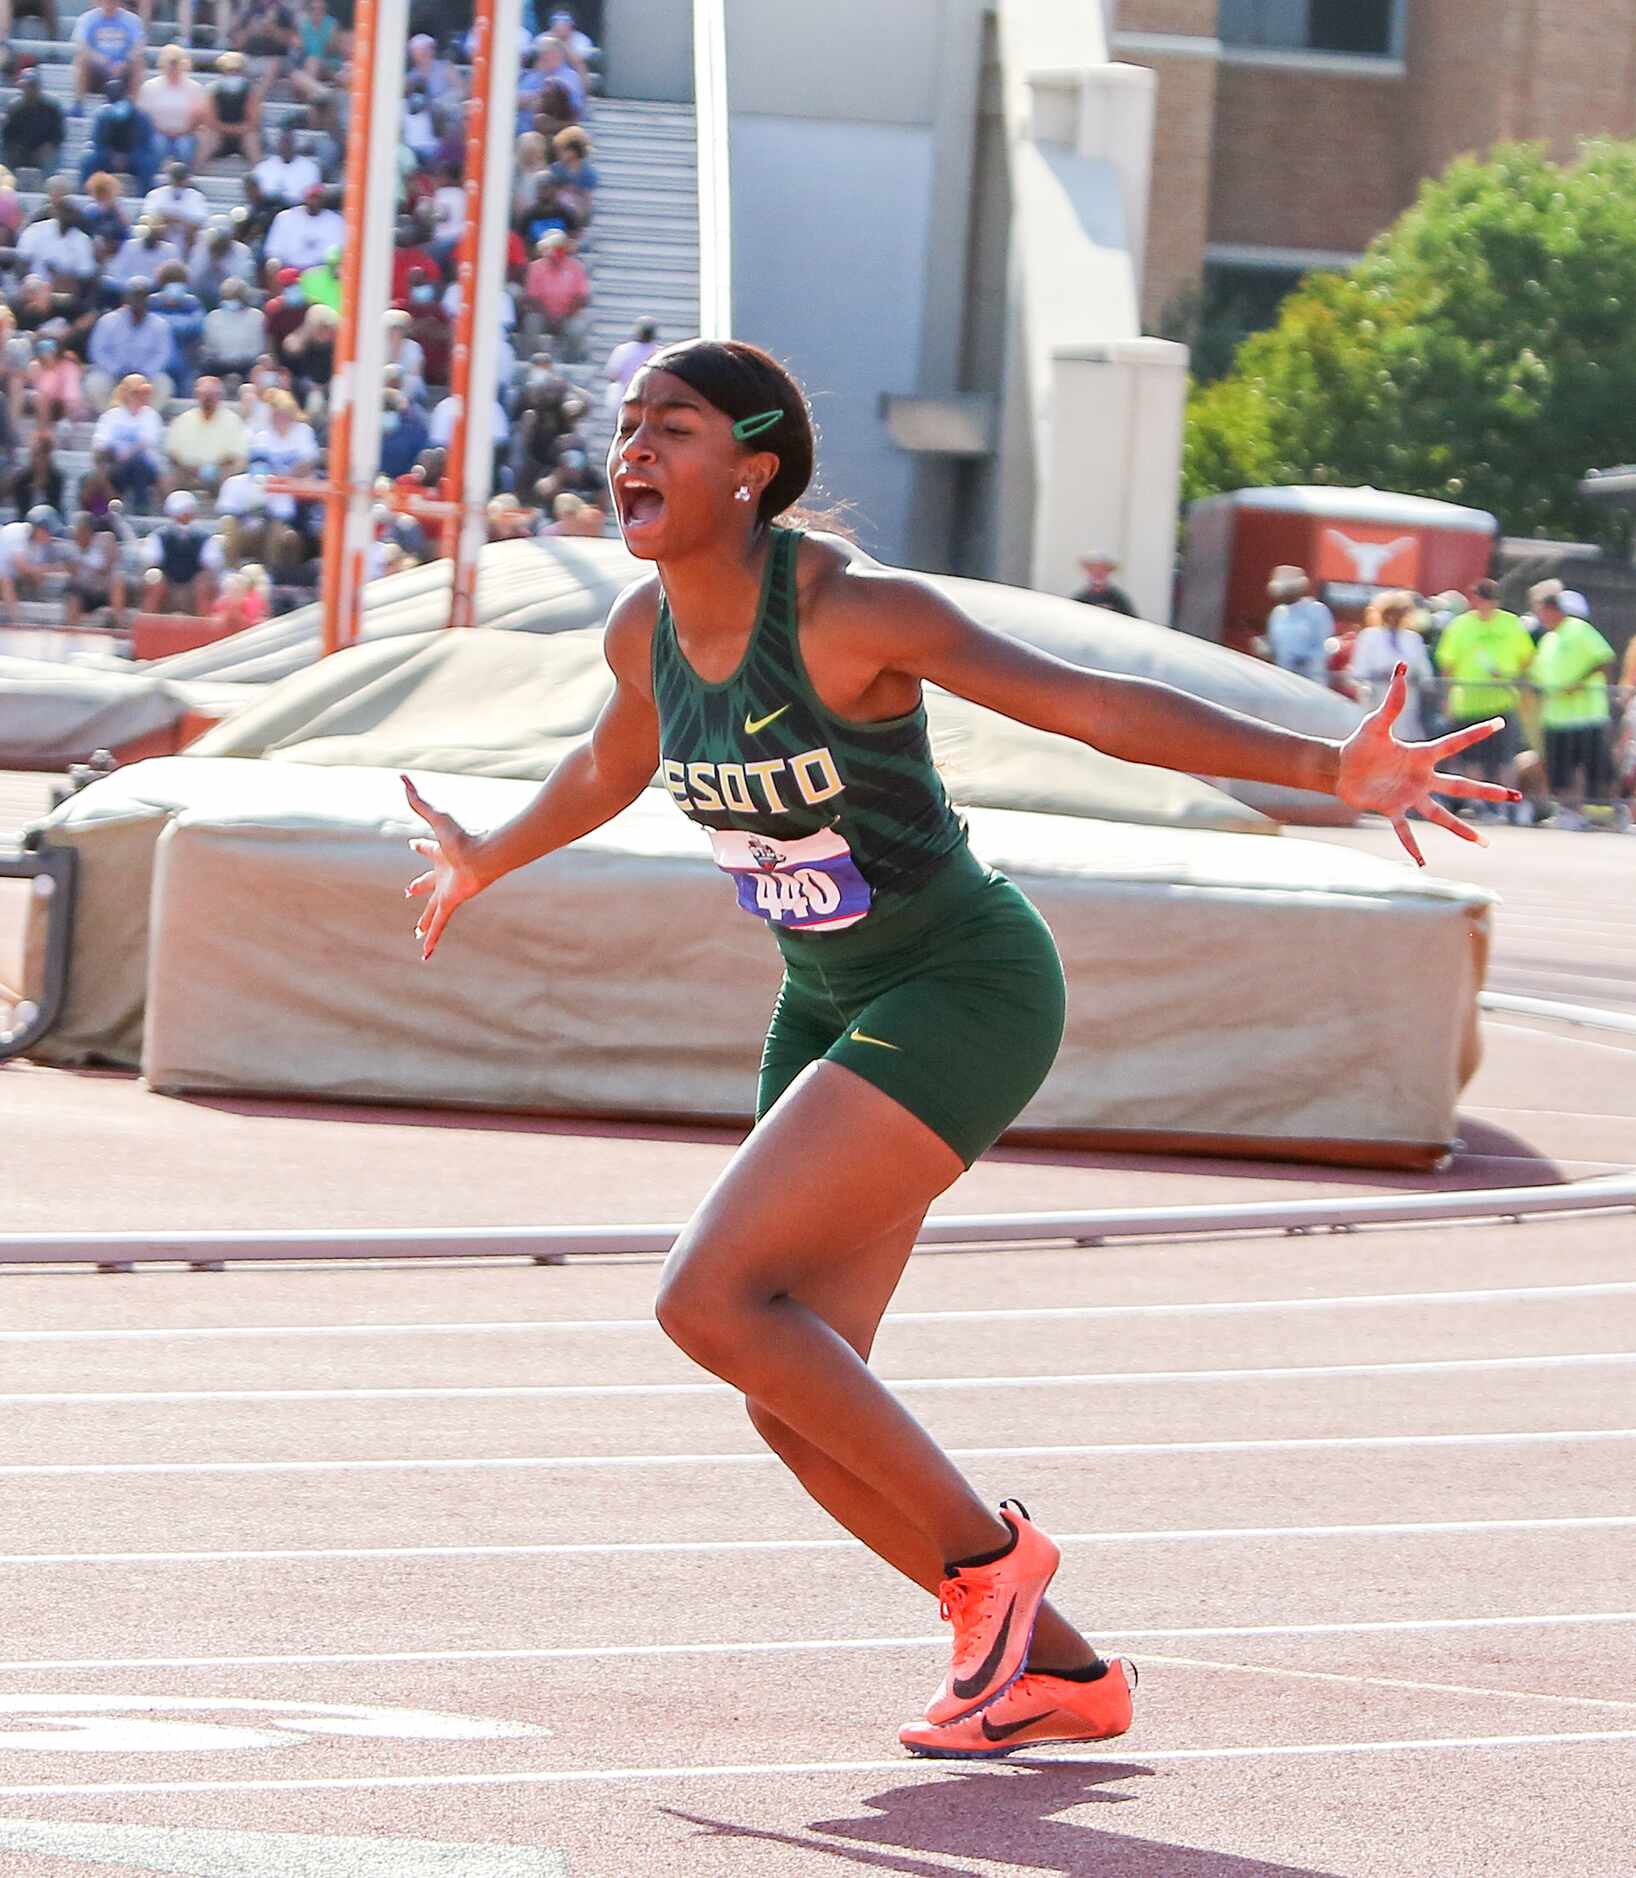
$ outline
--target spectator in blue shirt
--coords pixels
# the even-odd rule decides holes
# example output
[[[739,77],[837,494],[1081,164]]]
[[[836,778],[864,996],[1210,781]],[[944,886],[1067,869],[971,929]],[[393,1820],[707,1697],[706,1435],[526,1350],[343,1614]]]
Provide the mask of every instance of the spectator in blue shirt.
[[[76,108],[83,108],[83,101],[92,90],[104,86],[117,76],[133,87],[141,80],[147,32],[141,17],[121,5],[119,0],[98,0],[76,20],[73,33]]]
[[[132,175],[144,197],[152,187],[160,159],[158,140],[151,121],[131,98],[124,78],[109,79],[104,90],[107,101],[91,118],[91,142],[80,171],[82,183],[97,171],[123,172]]]
[[[173,341],[169,370],[178,396],[191,396],[205,317],[205,307],[189,287],[186,265],[178,261],[166,264],[158,272],[152,303],[153,310],[168,326]]]
[[[114,387],[132,375],[140,375],[150,383],[160,404],[172,397],[174,388],[169,371],[173,342],[170,325],[149,307],[150,283],[137,279],[126,287],[123,306],[100,317],[91,331],[87,357],[91,368],[84,383],[87,400],[95,409],[104,405]]]
[[[388,390],[382,396],[382,415],[381,474],[396,480],[407,475],[428,445],[429,432],[425,418],[412,402],[399,390]]]

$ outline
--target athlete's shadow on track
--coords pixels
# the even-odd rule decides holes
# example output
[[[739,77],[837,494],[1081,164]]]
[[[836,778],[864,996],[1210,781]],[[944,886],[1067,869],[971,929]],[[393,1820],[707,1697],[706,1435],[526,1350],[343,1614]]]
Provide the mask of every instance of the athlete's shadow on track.
[[[811,1821],[805,1833],[777,1831],[693,1814],[665,1806],[660,1811],[703,1828],[709,1836],[763,1841],[830,1855],[851,1866],[928,1878],[980,1878],[974,1870],[899,1855],[918,1852],[956,1859],[978,1859],[1067,1878],[1335,1878],[1334,1874],[1099,1830],[1053,1817],[1078,1806],[1132,1802],[1137,1794],[1101,1790],[1155,1771],[1139,1763],[1065,1764],[1014,1760],[1004,1767],[954,1771],[941,1780],[924,1780],[866,1798],[867,1817]]]

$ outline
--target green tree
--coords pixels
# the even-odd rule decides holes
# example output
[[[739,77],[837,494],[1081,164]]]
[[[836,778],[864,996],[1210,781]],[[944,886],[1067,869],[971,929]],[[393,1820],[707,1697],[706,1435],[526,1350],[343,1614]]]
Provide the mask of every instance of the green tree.
[[[1189,407],[1184,467],[1187,499],[1242,487],[1283,483],[1361,484],[1462,502],[1495,511],[1507,532],[1614,541],[1626,534],[1626,518],[1581,499],[1574,486],[1587,469],[1636,458],[1636,143],[1587,144],[1575,164],[1559,166],[1539,146],[1503,145],[1486,161],[1458,159],[1347,273],[1312,275],[1285,301],[1277,325],[1244,341],[1228,377],[1195,388]]]

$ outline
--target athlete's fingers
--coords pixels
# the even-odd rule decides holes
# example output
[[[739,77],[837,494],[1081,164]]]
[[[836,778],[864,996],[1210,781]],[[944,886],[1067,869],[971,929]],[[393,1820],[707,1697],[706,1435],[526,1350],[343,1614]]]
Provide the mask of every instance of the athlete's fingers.
[[[1465,727],[1436,740],[1431,746],[1435,754],[1434,761],[1441,762],[1485,740],[1504,728],[1507,721],[1503,716]]]
[[[436,874],[432,871],[421,875],[411,882],[405,890],[405,897],[418,897],[430,894],[435,890]]]
[[[1465,840],[1484,847],[1489,845],[1487,839],[1481,832],[1462,821],[1428,796],[1422,798],[1416,805],[1420,813],[1428,820]]]
[[[1411,827],[1406,817],[1400,816],[1393,819],[1392,825],[1400,841],[1418,866],[1424,868],[1426,864]]]
[[[1400,662],[1395,669],[1384,698],[1376,713],[1378,723],[1388,730],[1396,723],[1402,712],[1407,698],[1406,663]]]
[[[1522,799],[1521,792],[1505,785],[1468,778],[1447,772],[1433,771],[1429,785],[1440,793],[1466,798],[1498,802],[1516,802]]]
[[[454,824],[452,818],[426,801],[407,774],[402,774],[400,778],[404,784],[409,805],[435,832],[441,834],[444,828],[452,828]]]
[[[428,838],[412,838],[407,844],[413,851],[429,859],[435,859],[440,852],[440,844]]]
[[[438,943],[450,917],[450,909],[438,901],[434,901],[430,909],[430,918],[423,936],[423,963],[430,958]]]

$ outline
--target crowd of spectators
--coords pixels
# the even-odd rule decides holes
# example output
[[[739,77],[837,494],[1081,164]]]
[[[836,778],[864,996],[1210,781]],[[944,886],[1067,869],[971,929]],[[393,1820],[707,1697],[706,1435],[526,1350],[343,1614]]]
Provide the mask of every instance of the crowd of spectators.
[[[71,79],[53,87],[22,37],[6,45],[0,145],[0,605],[61,593],[71,620],[141,608],[249,619],[309,598],[318,577],[323,507],[270,486],[271,479],[322,475],[347,229],[340,209],[351,13],[327,0],[217,0],[159,22],[152,1],[96,0],[72,25]],[[606,528],[602,466],[591,461],[583,426],[598,396],[612,397],[658,341],[645,321],[602,368],[585,358],[598,174],[582,115],[596,83],[598,48],[564,10],[535,16],[531,4],[520,62],[513,203],[502,318],[492,534],[595,534]],[[407,54],[385,377],[375,572],[439,551],[396,496],[436,490],[455,423],[448,382],[460,296],[455,263],[468,212],[462,174],[470,28],[422,0]],[[25,0],[49,37],[57,30],[50,0]],[[231,176],[232,191],[200,184]]]

